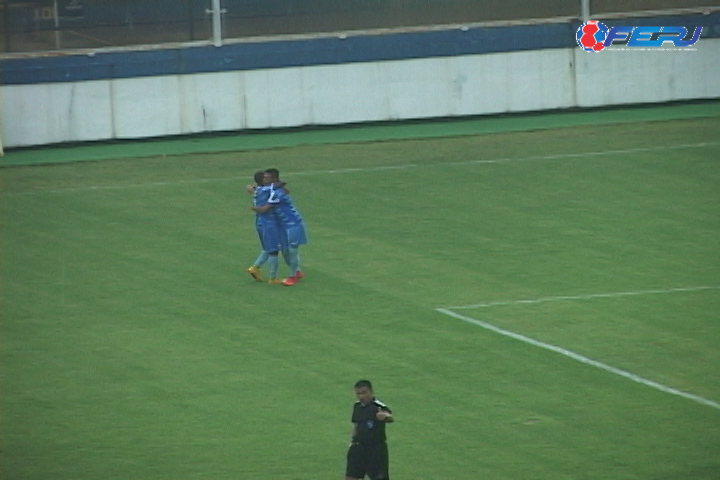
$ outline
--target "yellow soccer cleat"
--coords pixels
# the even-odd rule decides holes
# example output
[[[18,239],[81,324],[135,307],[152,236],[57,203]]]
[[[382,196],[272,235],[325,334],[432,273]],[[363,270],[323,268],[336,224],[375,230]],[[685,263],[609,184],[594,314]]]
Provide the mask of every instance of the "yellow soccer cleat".
[[[264,281],[260,273],[260,272],[259,268],[255,266],[250,266],[246,271],[258,282],[262,282]]]

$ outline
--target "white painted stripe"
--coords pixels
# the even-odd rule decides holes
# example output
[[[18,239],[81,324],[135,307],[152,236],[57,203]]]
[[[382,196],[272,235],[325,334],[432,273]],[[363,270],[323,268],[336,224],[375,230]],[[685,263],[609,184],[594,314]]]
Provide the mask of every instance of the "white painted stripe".
[[[539,341],[517,333],[500,328],[486,322],[481,321],[468,316],[462,315],[445,308],[438,308],[436,311],[455,318],[481,327],[507,337],[572,358],[574,360],[606,371],[669,394],[676,395],[720,410],[720,403],[715,402],[696,395],[679,390],[639,376],[630,372],[613,367],[560,347]]]
[[[683,292],[693,292],[707,290],[715,290],[720,289],[720,285],[712,285],[710,286],[700,286],[684,287],[665,289],[630,291],[567,296],[542,297],[542,298],[491,302],[457,306],[445,307],[451,310],[473,309],[524,304],[534,304],[557,301],[587,300],[598,298],[609,298],[657,294],[665,294]]]
[[[507,157],[492,159],[487,159],[471,160],[455,162],[439,162],[423,164],[410,164],[394,166],[389,166],[310,171],[290,173],[286,175],[303,175],[334,174],[381,171],[391,169],[400,169],[417,168],[423,166],[427,167],[446,166],[465,166],[481,164],[492,164],[518,162],[540,161],[595,157],[600,156],[625,155],[636,153],[646,153],[658,151],[677,150],[693,148],[702,148],[715,146],[719,146],[720,142],[699,142],[701,143],[635,148],[630,149],[584,152],[514,158]]]
[[[702,143],[659,146],[616,150],[581,152],[564,154],[510,158],[483,159],[452,162],[439,162],[420,164],[411,164],[354,168],[289,172],[283,172],[283,177],[294,176],[332,174],[370,173],[425,167],[464,166],[517,162],[544,161],[619,155],[629,155],[635,153],[643,153],[719,146],[720,142],[700,142]],[[96,191],[151,187],[172,186],[188,184],[200,184],[222,182],[249,181],[250,175],[245,176],[197,179],[119,185],[93,186],[59,189],[41,189],[24,192],[0,192],[4,196],[33,195],[43,193],[69,193],[83,191]]]

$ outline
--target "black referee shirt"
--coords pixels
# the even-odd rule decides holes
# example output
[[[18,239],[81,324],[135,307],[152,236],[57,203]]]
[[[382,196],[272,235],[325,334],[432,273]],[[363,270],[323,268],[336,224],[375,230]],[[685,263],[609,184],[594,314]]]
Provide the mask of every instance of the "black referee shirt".
[[[358,401],[354,404],[354,407],[351,421],[356,424],[356,434],[352,442],[365,445],[378,444],[386,441],[385,422],[376,419],[376,413],[381,410],[392,413],[388,406],[373,397],[372,401],[365,405]]]

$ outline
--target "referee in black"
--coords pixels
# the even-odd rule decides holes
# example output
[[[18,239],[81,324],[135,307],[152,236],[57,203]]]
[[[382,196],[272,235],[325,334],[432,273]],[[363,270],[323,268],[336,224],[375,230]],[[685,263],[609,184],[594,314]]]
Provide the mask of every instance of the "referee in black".
[[[355,393],[358,400],[354,406],[351,420],[353,424],[351,436],[351,443],[347,455],[347,463],[345,480],[362,480],[366,475],[372,480],[389,480],[389,460],[385,429],[386,424],[395,421],[389,407],[374,397],[372,385],[369,380],[360,380],[354,386]]]

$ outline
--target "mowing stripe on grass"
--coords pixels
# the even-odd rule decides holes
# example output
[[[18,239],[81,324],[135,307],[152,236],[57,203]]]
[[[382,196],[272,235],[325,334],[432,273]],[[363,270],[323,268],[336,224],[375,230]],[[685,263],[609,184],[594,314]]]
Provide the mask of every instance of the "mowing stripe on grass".
[[[543,298],[491,302],[458,306],[445,307],[449,310],[472,309],[523,304],[533,304],[557,301],[584,300],[599,298],[609,298],[655,294],[664,294],[682,292],[693,292],[707,290],[715,290],[720,289],[720,284],[713,286],[703,286],[685,287],[666,289],[644,290],[620,292],[604,293],[569,296],[541,297]]]
[[[662,151],[686,149],[691,148],[702,148],[710,146],[719,146],[720,142],[699,142],[701,143],[648,147],[642,147],[618,150],[598,151],[524,157],[470,160],[455,162],[429,163],[420,165],[416,164],[410,164],[395,166],[356,168],[339,169],[319,171],[312,171],[289,173],[293,175],[324,174],[351,173],[374,171],[393,169],[416,168],[422,166],[463,166],[479,164],[492,164],[516,162],[568,159],[575,158],[584,158],[596,156],[621,155],[636,153],[645,153],[657,151]]]
[[[364,167],[324,170],[284,172],[283,176],[330,174],[362,173],[425,167],[450,166],[462,166],[519,162],[553,160],[594,157],[674,150],[711,147],[720,145],[720,142],[702,142],[698,143],[635,148],[618,150],[596,151],[514,158],[505,158],[470,160],[455,162],[440,162],[420,164],[410,164],[387,166]],[[61,193],[83,191],[113,190],[131,188],[170,186],[186,184],[199,184],[219,182],[232,182],[240,180],[246,180],[247,176],[195,179],[160,182],[153,182],[137,184],[95,186],[47,190],[41,189],[25,192],[0,192],[2,196],[23,195],[31,195],[41,193]]]
[[[503,329],[483,321],[464,315],[459,314],[445,308],[438,308],[436,311],[460,320],[473,324],[502,335],[527,343],[531,345],[558,353],[573,359],[579,362],[593,366],[663,392],[682,397],[720,410],[720,403],[715,402],[696,395],[679,390],[639,376],[630,372],[613,367],[589,358],[561,347],[539,341],[517,333]]]

